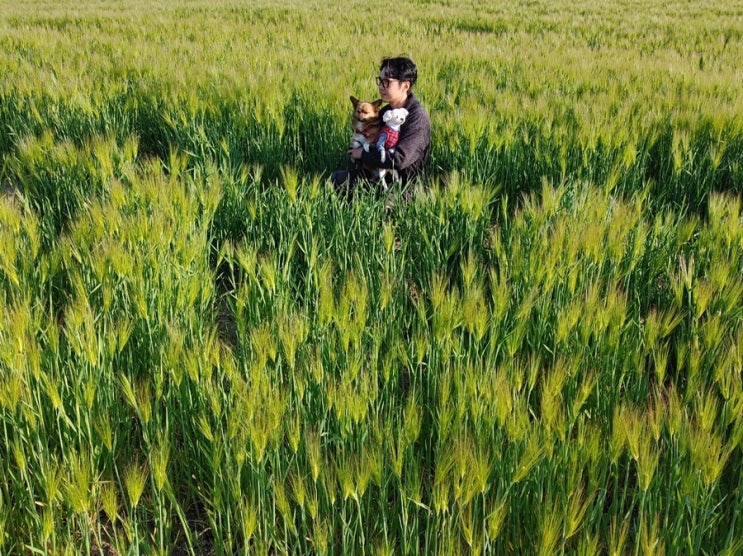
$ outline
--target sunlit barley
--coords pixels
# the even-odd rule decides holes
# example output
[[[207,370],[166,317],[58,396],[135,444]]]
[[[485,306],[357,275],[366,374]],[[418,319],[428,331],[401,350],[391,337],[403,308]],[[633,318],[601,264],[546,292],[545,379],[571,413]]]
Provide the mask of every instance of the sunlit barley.
[[[302,314],[287,314],[279,321],[278,332],[279,338],[289,367],[293,370],[296,364],[296,355],[298,347],[303,343],[309,331],[306,321]]]
[[[317,554],[327,554],[329,542],[331,538],[329,520],[324,519],[314,521],[313,532],[311,539],[313,546],[317,552]]]
[[[151,451],[150,458],[150,467],[156,488],[159,492],[163,489],[166,483],[168,475],[168,464],[170,457],[170,447],[167,441],[162,441]]]
[[[242,498],[238,504],[240,519],[239,523],[241,527],[242,535],[246,543],[251,540],[256,530],[258,521],[258,509],[256,504],[248,498]]]
[[[661,518],[657,515],[653,517],[653,520],[650,524],[650,516],[647,516],[646,519],[641,521],[639,535],[639,545],[643,554],[662,556],[665,554],[665,542],[661,536],[662,526],[659,522]]]
[[[90,511],[92,503],[94,499],[96,487],[93,471],[89,455],[85,453],[78,453],[73,456],[68,471],[68,477],[65,483],[65,497],[68,504],[75,513],[81,514]]]
[[[638,471],[639,483],[640,489],[646,493],[649,489],[654,476],[658,467],[660,455],[660,451],[657,445],[650,436],[644,434],[638,447],[639,451],[635,459]]]
[[[283,520],[283,522],[293,534],[296,534],[296,528],[291,511],[289,500],[287,496],[285,487],[283,483],[277,482],[273,486],[273,490],[275,507],[278,509],[279,513]]]
[[[718,480],[726,463],[734,449],[735,444],[729,444],[719,435],[707,430],[695,423],[687,424],[684,444],[690,456],[691,461],[695,469],[700,473],[705,486],[709,487]]]
[[[288,481],[288,485],[294,500],[299,507],[304,507],[307,494],[306,486],[303,479],[295,473],[289,476]]]
[[[101,505],[108,519],[113,523],[117,522],[118,516],[118,500],[115,483],[108,481],[101,484],[101,491],[100,495]]]
[[[527,477],[534,467],[540,462],[544,455],[545,451],[545,447],[537,433],[533,433],[528,437],[526,446],[524,451],[516,466],[511,482],[518,483]]]
[[[470,334],[472,334],[480,342],[487,332],[489,319],[488,310],[483,293],[482,288],[479,284],[473,284],[466,287],[462,302],[462,319],[464,326]]]
[[[609,534],[609,544],[608,548],[610,556],[621,556],[625,554],[627,541],[629,534],[630,520],[620,519],[616,516],[611,519]]]
[[[135,509],[138,505],[145,489],[149,473],[147,466],[136,461],[128,463],[123,472],[124,489],[126,493],[130,508]]]
[[[539,546],[537,551],[540,556],[546,556],[556,553],[560,540],[562,524],[562,513],[559,508],[553,507],[548,503],[541,508],[539,523]]]

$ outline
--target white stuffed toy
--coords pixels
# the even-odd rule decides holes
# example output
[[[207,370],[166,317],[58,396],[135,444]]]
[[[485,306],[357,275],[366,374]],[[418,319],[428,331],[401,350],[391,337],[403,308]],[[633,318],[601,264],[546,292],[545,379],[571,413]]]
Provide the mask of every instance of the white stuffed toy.
[[[379,131],[375,144],[380,154],[380,159],[383,164],[386,159],[387,152],[394,153],[394,148],[398,141],[400,132],[400,128],[405,122],[409,112],[404,108],[387,110],[383,116],[384,127]],[[384,169],[379,169],[379,177],[383,178],[387,171]],[[369,146],[368,144],[364,148],[368,151]]]

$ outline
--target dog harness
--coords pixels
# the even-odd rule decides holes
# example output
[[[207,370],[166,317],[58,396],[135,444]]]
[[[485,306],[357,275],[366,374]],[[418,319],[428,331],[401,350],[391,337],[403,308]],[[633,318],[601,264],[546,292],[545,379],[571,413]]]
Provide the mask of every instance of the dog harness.
[[[371,141],[374,137],[373,133],[375,130],[376,126],[372,123],[373,124],[367,124],[359,133],[364,136],[367,140]]]

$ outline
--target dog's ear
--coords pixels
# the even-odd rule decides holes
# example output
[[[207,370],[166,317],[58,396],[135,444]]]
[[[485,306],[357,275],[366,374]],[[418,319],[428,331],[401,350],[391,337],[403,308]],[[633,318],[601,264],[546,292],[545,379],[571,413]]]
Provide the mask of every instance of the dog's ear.
[[[356,108],[359,102],[359,98],[358,100],[355,96],[351,95],[350,98],[350,100],[354,108]]]
[[[379,110],[383,102],[383,100],[381,99],[377,99],[372,103],[375,108],[375,109]]]

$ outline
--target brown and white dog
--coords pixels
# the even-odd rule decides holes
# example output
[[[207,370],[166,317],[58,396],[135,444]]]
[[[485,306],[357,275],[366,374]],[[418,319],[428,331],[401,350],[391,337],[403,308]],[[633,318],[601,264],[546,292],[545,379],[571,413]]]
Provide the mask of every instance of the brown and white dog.
[[[372,102],[359,100],[354,96],[349,96],[354,108],[352,119],[353,134],[351,139],[350,148],[365,147],[374,143],[382,126],[382,122],[380,116],[380,111],[383,101],[379,99]]]

